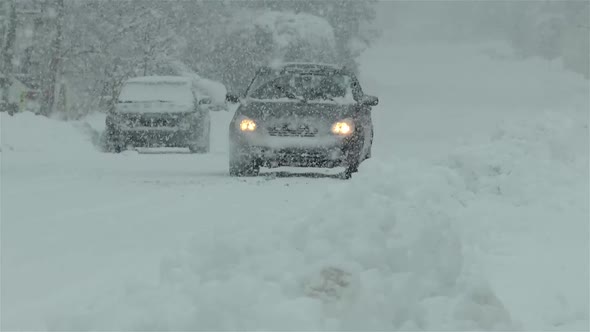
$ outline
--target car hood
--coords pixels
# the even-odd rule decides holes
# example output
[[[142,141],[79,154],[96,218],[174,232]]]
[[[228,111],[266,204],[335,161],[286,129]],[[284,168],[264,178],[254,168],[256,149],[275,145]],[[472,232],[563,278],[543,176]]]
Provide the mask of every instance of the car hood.
[[[315,102],[283,101],[278,102],[254,101],[249,101],[241,104],[236,113],[253,119],[254,120],[269,123],[279,121],[293,121],[297,122],[302,121],[323,121],[327,121],[331,122],[338,121],[353,115],[357,106],[356,104],[319,103]]]

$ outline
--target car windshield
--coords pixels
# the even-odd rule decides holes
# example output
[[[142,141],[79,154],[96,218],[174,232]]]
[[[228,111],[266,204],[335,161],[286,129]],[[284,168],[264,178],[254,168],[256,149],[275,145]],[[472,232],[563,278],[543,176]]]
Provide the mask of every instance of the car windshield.
[[[183,82],[157,82],[129,82],[125,83],[119,96],[119,103],[134,102],[164,102],[182,104],[189,104],[193,101],[193,97],[189,83]]]
[[[270,100],[285,99],[296,99],[308,101],[347,99],[353,100],[352,91],[352,78],[347,75],[333,72],[325,73],[313,72],[315,73],[285,73],[278,75],[275,74],[260,78],[254,81],[250,90],[248,96],[254,99]]]

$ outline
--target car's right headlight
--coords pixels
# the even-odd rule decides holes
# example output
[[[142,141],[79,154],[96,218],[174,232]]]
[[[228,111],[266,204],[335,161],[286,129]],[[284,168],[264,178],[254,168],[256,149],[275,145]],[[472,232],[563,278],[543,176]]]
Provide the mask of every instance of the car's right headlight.
[[[352,119],[344,119],[333,124],[331,130],[333,134],[346,136],[344,135],[349,135],[353,132],[355,128]]]
[[[241,120],[239,124],[239,129],[244,132],[251,132],[255,131],[257,126],[255,122],[251,119],[247,118],[245,118]]]

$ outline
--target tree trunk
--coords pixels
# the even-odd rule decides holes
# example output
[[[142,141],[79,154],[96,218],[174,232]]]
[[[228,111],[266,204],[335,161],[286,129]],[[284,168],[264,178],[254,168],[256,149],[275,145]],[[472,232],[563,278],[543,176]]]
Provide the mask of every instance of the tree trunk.
[[[5,43],[3,49],[3,56],[2,73],[4,77],[0,81],[1,86],[2,84],[2,100],[3,108],[9,109],[9,93],[11,85],[13,70],[13,65],[14,45],[16,37],[17,17],[15,0],[12,0],[8,3],[6,3],[7,8],[9,8],[8,15],[8,26],[5,39]]]
[[[42,113],[49,115],[57,111],[58,101],[58,97],[60,93],[60,85],[62,66],[61,52],[63,36],[63,24],[65,12],[64,4],[64,0],[55,0],[56,8],[55,34],[51,48],[51,60],[49,66],[48,75],[44,89],[45,93],[45,98]]]

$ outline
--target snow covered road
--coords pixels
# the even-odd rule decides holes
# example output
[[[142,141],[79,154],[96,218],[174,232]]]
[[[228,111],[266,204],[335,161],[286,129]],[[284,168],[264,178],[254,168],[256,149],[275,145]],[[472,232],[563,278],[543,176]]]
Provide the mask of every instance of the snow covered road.
[[[335,329],[379,330],[533,329],[588,330],[588,244],[588,82],[543,61],[496,60],[485,54],[491,48],[507,53],[500,45],[399,45],[385,39],[361,56],[361,81],[366,92],[380,96],[381,104],[373,110],[376,129],[373,158],[361,166],[360,172],[350,181],[285,173],[242,179],[227,176],[227,126],[231,113],[213,113],[212,153],[204,156],[179,153],[139,154],[131,151],[116,155],[96,151],[90,129],[82,122],[66,123],[23,114],[11,118],[2,113],[1,225],[2,329],[104,330]],[[86,123],[99,129],[101,117],[94,115]]]

